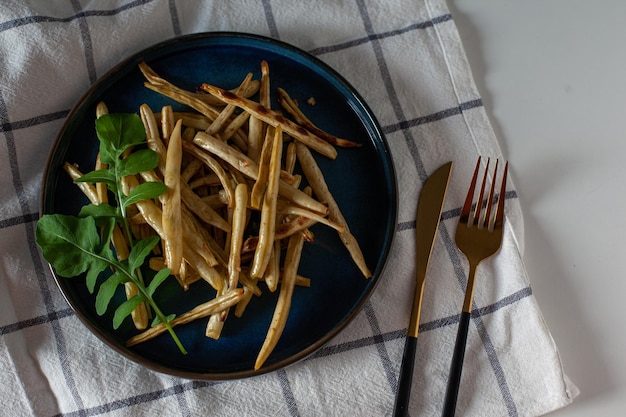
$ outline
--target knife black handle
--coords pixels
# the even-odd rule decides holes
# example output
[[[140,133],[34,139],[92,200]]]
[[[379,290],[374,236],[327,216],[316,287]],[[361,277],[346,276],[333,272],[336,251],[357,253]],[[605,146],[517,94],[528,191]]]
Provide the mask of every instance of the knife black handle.
[[[447,387],[444,402],[442,417],[453,417],[455,413],[462,372],[467,339],[471,313],[462,311],[460,319],[452,360]]]
[[[408,415],[408,408],[411,391],[415,356],[417,341],[417,337],[407,336],[405,343],[404,351],[400,371],[393,417],[404,417]]]

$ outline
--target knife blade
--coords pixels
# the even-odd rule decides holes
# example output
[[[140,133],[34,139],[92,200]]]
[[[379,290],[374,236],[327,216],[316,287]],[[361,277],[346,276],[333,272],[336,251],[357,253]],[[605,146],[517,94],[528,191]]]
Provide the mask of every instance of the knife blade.
[[[438,228],[452,169],[453,162],[449,162],[439,168],[427,179],[422,188],[418,201],[416,219],[416,282],[412,307],[400,372],[394,410],[394,416],[398,417],[408,415],[408,408],[412,383],[415,356],[421,311],[422,298],[428,265],[436,237]]]

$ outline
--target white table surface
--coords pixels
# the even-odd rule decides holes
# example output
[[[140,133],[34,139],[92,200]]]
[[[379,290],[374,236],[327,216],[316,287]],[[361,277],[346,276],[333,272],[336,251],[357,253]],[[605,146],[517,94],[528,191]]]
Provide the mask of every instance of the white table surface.
[[[504,153],[509,160],[525,217],[525,260],[534,293],[560,350],[566,372],[582,392],[573,404],[550,415],[555,417],[626,416],[626,332],[624,306],[626,279],[622,262],[626,251],[626,1],[540,0],[513,1],[491,0],[449,0],[448,4],[457,24],[479,89]]]

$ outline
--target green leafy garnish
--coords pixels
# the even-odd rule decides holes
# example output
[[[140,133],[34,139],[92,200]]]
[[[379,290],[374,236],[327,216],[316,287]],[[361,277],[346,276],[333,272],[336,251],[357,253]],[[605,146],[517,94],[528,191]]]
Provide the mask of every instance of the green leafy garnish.
[[[78,216],[55,214],[44,214],[37,223],[36,240],[44,256],[59,276],[69,278],[86,274],[86,286],[92,294],[96,291],[98,279],[104,271],[109,269],[114,272],[104,279],[97,290],[95,304],[97,314],[102,315],[106,313],[119,285],[132,281],[139,293],[116,307],[113,318],[113,328],[117,329],[139,304],[146,303],[155,313],[153,324],[163,323],[181,352],[187,353],[170,324],[175,315],[165,315],[158,306],[153,297],[157,289],[170,275],[170,269],[160,270],[146,286],[143,279],[141,269],[146,259],[159,241],[158,235],[135,241],[130,229],[125,209],[139,201],[158,197],[167,189],[161,182],[145,182],[136,187],[127,195],[123,193],[122,177],[154,169],[158,163],[158,156],[153,150],[143,148],[133,149],[145,141],[144,125],[136,114],[107,114],[96,119],[96,131],[100,144],[100,159],[109,167],[87,173],[76,182],[104,183],[113,196],[117,204],[89,204],[82,207]],[[111,236],[117,224],[125,234],[130,248],[128,259],[118,260],[111,246]]]

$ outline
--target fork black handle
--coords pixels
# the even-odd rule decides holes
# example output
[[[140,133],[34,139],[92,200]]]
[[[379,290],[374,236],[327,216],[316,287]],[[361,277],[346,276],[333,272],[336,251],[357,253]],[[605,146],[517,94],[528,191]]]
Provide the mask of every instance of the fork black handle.
[[[407,336],[405,343],[404,351],[400,371],[393,417],[404,417],[408,415],[409,402],[411,391],[415,357],[417,341],[417,337],[411,336]]]
[[[442,417],[453,417],[455,413],[462,372],[467,339],[471,313],[463,311],[461,315],[452,360],[447,387],[444,402]]]

